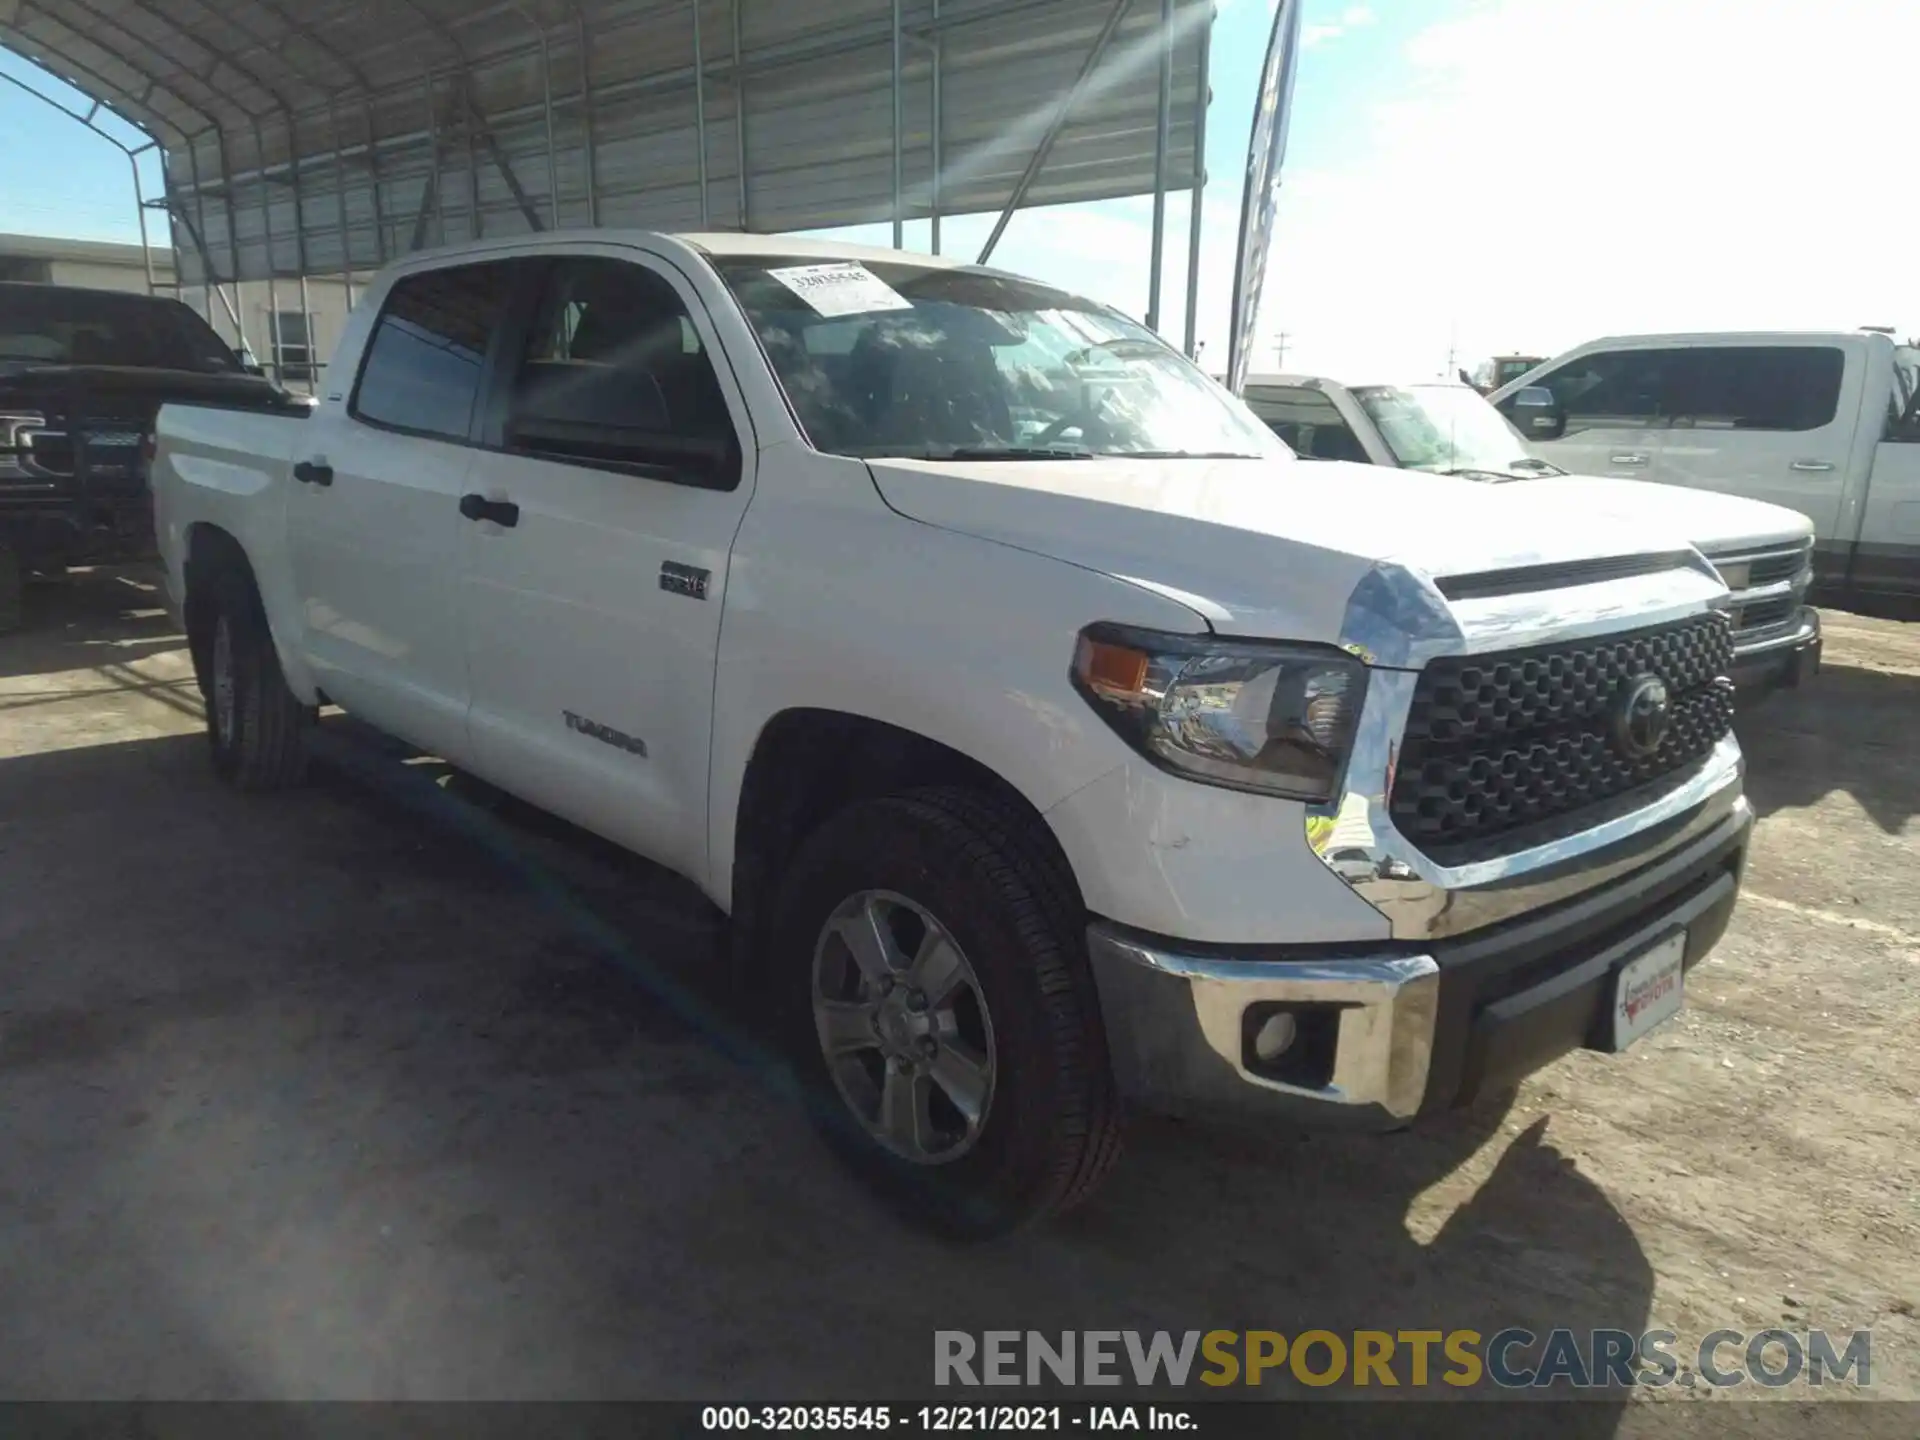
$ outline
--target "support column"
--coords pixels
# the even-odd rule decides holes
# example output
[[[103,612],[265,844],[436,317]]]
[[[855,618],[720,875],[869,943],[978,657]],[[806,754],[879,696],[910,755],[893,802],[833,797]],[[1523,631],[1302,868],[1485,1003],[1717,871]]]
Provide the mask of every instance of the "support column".
[[[892,0],[891,15],[892,27],[891,71],[892,117],[892,173],[891,177],[892,245],[895,250],[904,249],[904,224],[903,167],[904,123],[902,0]]]
[[[1174,0],[1160,0],[1159,75],[1149,292],[1146,323],[1149,328],[1159,332],[1161,320],[1161,302],[1164,254],[1168,151],[1170,146]]]
[[[1203,203],[1207,174],[1205,154],[1207,125],[1211,97],[1210,76],[1210,47],[1214,16],[1210,14],[1206,25],[1201,32],[1194,118],[1194,161],[1190,202],[1189,244],[1184,349],[1190,359],[1199,360],[1197,330],[1201,259],[1204,227]]]
[[[702,0],[692,0],[695,98],[695,117],[700,221],[702,230],[711,228],[705,94],[705,74],[701,11]]]

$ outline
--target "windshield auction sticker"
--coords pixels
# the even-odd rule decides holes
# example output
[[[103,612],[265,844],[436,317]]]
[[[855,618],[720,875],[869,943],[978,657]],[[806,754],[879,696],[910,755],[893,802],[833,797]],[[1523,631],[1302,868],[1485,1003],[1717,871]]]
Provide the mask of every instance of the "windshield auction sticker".
[[[912,304],[864,266],[855,261],[773,269],[767,273],[795,293],[820,315],[830,317],[910,309]]]

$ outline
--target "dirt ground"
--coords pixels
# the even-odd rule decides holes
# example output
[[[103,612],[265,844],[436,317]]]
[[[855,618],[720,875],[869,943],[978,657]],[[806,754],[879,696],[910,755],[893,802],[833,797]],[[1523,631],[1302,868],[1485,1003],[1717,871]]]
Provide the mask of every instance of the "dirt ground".
[[[186,658],[146,575],[92,575],[33,597],[31,630],[0,645],[0,1397],[924,1398],[937,1329],[1625,1328],[1873,1330],[1873,1393],[1920,1400],[1920,865],[1920,630],[1828,615],[1828,667],[1814,685],[1741,719],[1760,824],[1744,899],[1723,947],[1692,977],[1685,1015],[1623,1058],[1576,1054],[1529,1082],[1513,1105],[1393,1137],[1223,1136],[1142,1123],[1116,1180],[1089,1210],[1004,1245],[958,1251],[901,1228],[842,1176],[697,982],[719,930],[681,883],[511,807],[490,806],[346,723],[327,723],[317,782],[292,797],[236,798],[210,777]],[[1725,1399],[1678,1385],[1661,1400]]]

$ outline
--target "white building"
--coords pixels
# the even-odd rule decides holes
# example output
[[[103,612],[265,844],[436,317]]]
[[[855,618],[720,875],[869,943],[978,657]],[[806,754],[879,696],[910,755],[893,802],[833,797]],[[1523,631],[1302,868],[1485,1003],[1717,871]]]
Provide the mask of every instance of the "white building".
[[[306,284],[304,305],[299,281],[252,281],[221,287],[225,294],[209,298],[205,289],[189,286],[177,296],[207,319],[227,343],[247,350],[273,375],[295,391],[310,391],[343,327],[348,310],[346,286],[337,280],[310,279]],[[24,281],[146,293],[149,288],[145,254],[140,245],[0,233],[0,281]],[[172,250],[156,246],[152,251],[153,293],[174,296],[176,289]]]

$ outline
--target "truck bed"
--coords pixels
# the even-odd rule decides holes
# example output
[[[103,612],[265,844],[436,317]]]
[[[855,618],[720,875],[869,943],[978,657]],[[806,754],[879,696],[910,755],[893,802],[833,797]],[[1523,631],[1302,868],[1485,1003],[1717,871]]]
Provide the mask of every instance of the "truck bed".
[[[194,523],[213,523],[241,540],[251,554],[279,557],[283,547],[283,516],[290,469],[312,407],[302,404],[263,410],[252,407],[194,403],[165,405],[157,416],[151,478],[156,536],[171,582],[180,574]]]

